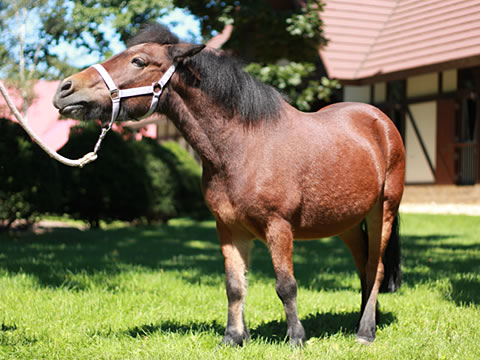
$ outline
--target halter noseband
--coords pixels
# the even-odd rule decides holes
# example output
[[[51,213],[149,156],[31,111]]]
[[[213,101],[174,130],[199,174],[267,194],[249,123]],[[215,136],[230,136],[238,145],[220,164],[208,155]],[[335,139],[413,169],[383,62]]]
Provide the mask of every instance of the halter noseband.
[[[146,86],[126,89],[119,89],[105,68],[100,64],[96,64],[92,66],[100,75],[110,91],[110,95],[112,102],[112,115],[109,127],[111,127],[118,116],[120,108],[120,100],[123,98],[152,94],[152,101],[148,112],[138,119],[142,119],[151,115],[155,110],[158,104],[159,99],[166,85],[173,75],[176,69],[176,64],[172,64],[159,81],[155,82],[150,86]]]
[[[111,119],[107,127],[103,128],[92,153],[86,154],[91,157],[84,162],[80,166],[96,159],[97,155],[96,155],[106,134],[112,127],[114,122],[118,116],[120,108],[120,102],[121,98],[153,94],[152,101],[149,109],[146,114],[138,119],[142,119],[152,114],[156,108],[160,97],[166,85],[173,75],[176,69],[176,65],[174,64],[168,69],[158,82],[154,82],[151,86],[147,86],[125,89],[121,90],[117,88],[114,81],[104,67],[100,64],[96,64],[92,66],[100,75],[110,91],[110,95],[112,102],[112,114]]]

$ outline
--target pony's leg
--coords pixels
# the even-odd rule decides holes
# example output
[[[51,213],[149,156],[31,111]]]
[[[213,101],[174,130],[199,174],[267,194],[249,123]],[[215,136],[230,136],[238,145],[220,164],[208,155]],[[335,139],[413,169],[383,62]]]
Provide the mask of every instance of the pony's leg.
[[[382,198],[377,203],[367,217],[368,245],[368,259],[366,267],[367,294],[367,301],[361,318],[357,335],[357,341],[366,344],[371,343],[375,338],[376,332],[377,302],[377,298],[384,275],[384,267],[382,259],[390,237],[395,214],[391,209],[388,202],[384,202]]]
[[[340,234],[339,235],[340,239],[345,243],[350,250],[360,278],[362,299],[361,306],[361,310],[360,314],[362,315],[366,305],[367,299],[367,287],[366,268],[368,256],[368,240],[366,234],[362,228],[362,222],[352,228]]]
[[[293,264],[292,260],[293,244],[293,237],[291,225],[283,219],[274,219],[268,226],[266,233],[266,241],[271,253],[272,261],[276,276],[276,283],[275,285],[276,291],[283,304],[286,315],[287,325],[287,335],[290,339],[291,345],[302,345],[305,341],[305,332],[303,327],[299,320],[297,313],[296,299],[297,295],[297,284],[293,274]]]
[[[251,247],[253,242],[250,236],[244,233],[233,231],[218,220],[217,223],[217,229],[222,251],[225,261],[226,285],[226,289],[228,301],[228,317],[226,330],[222,343],[230,345],[241,345],[248,340],[249,334],[243,315],[245,297],[247,290],[247,280],[246,275],[248,268],[248,259]]]

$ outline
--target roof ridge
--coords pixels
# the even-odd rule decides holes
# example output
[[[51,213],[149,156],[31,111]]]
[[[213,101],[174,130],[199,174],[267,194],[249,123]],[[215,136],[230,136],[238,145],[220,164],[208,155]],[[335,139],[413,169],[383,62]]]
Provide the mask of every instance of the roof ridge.
[[[368,48],[368,51],[366,51],[365,55],[361,61],[360,61],[359,65],[355,71],[354,74],[353,78],[355,79],[361,71],[369,56],[372,49],[374,48],[378,41],[381,37],[382,32],[384,31],[393,15],[398,8],[401,0],[395,0],[395,5],[392,9],[385,21],[384,21],[382,26],[377,33],[376,37],[374,39],[371,43]]]

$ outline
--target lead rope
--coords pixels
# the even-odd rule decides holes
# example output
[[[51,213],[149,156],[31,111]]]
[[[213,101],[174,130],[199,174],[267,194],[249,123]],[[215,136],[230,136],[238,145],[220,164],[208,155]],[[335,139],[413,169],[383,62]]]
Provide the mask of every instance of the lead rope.
[[[22,127],[35,143],[36,143],[52,158],[66,165],[74,167],[81,167],[81,168],[87,164],[96,160],[98,156],[97,155],[101,143],[106,134],[110,129],[113,124],[112,120],[108,127],[103,129],[95,147],[93,152],[89,152],[81,158],[75,160],[67,158],[50,149],[46,143],[45,143],[34,133],[13,103],[5,87],[1,81],[0,83],[0,90],[10,110]]]
[[[74,160],[66,158],[49,148],[33,131],[14,105],[9,96],[7,91],[2,82],[0,82],[0,91],[5,99],[12,113],[30,137],[35,142],[52,158],[66,165],[74,167],[82,167],[89,163],[94,161],[98,158],[97,153],[99,150],[102,142],[108,132],[112,127],[120,111],[120,100],[125,97],[138,96],[152,94],[152,101],[148,112],[140,118],[144,118],[151,115],[157,107],[159,99],[162,94],[165,87],[176,70],[176,64],[171,65],[170,67],[158,82],[154,82],[151,86],[147,86],[127,89],[118,89],[113,80],[100,63],[92,66],[101,76],[110,91],[110,95],[112,103],[112,114],[111,119],[107,127],[103,128],[99,137],[94,147],[94,151],[86,154],[82,158]]]

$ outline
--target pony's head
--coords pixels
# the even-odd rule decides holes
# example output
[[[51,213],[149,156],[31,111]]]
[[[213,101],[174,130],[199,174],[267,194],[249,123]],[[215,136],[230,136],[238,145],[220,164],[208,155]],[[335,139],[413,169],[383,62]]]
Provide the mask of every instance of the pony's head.
[[[159,108],[166,95],[162,93],[171,77],[175,77],[175,66],[181,66],[186,59],[194,56],[203,49],[205,45],[193,45],[178,42],[178,38],[161,25],[156,24],[139,33],[130,43],[128,48],[105,62],[99,67],[91,67],[64,80],[60,84],[52,102],[62,115],[76,119],[87,120],[99,119],[104,120],[110,119],[115,109],[115,102],[119,103],[118,113],[116,119],[120,120],[137,119]],[[169,70],[169,76],[163,76]]]

